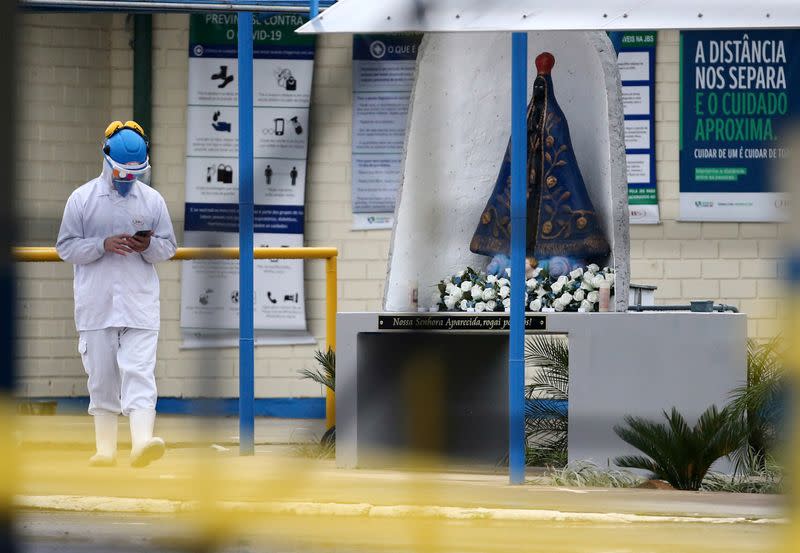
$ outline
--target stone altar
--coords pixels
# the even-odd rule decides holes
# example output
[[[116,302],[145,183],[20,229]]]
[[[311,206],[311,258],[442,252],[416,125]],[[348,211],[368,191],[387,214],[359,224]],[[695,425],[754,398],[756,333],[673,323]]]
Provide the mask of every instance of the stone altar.
[[[438,453],[446,464],[495,465],[499,453],[507,452],[508,400],[507,332],[474,330],[384,330],[379,323],[379,316],[446,317],[469,319],[504,316],[500,314],[339,313],[337,320],[337,465],[344,468],[398,466],[410,452]],[[570,368],[568,460],[590,460],[603,468],[618,455],[637,453],[612,431],[626,414],[662,420],[662,411],[677,407],[691,424],[710,404],[724,405],[730,391],[746,380],[746,314],[662,312],[658,313],[551,313],[544,315],[545,330],[530,330],[568,335]],[[410,434],[406,429],[421,426],[426,430],[421,437]]]

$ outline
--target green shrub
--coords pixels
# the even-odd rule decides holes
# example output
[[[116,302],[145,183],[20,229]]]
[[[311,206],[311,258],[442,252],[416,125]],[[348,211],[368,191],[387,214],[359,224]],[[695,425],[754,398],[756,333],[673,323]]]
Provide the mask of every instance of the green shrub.
[[[324,352],[317,350],[315,353],[315,359],[320,366],[312,370],[313,369],[303,369],[299,371],[301,377],[312,380],[328,388],[332,391],[335,391],[335,353],[330,347]]]
[[[525,387],[525,396],[527,400],[540,399],[567,401],[569,393],[569,353],[567,340],[560,336],[536,335],[525,341],[525,364],[539,368],[533,373],[531,382]],[[567,449],[568,415],[554,403],[546,401],[532,403],[528,402],[525,415],[526,461],[527,466],[564,466],[567,461]]]
[[[725,474],[710,472],[704,480],[701,489],[705,491],[776,494],[784,491],[784,474],[782,468],[771,455],[764,456],[748,447],[740,458],[739,470],[733,474]]]
[[[737,473],[746,474],[748,464],[755,467],[758,471],[765,469],[767,458],[775,448],[779,427],[782,417],[783,393],[786,389],[786,377],[783,364],[783,340],[779,336],[763,343],[750,339],[747,343],[747,379],[745,384],[732,391],[728,412],[731,426],[742,427],[746,430],[739,448],[732,454]]]
[[[635,487],[642,483],[644,479],[628,471],[613,469],[603,469],[590,462],[580,461],[568,465],[562,468],[551,468],[547,475],[552,484],[558,486],[624,488]]]
[[[741,429],[729,424],[728,414],[724,410],[720,413],[715,406],[711,406],[700,417],[694,427],[689,426],[682,415],[674,407],[670,414],[663,412],[668,424],[661,424],[638,417],[625,417],[626,426],[615,426],[614,430],[621,439],[645,454],[617,457],[614,463],[621,467],[648,470],[658,479],[667,480],[675,489],[698,490],[711,466],[717,460],[735,450],[741,441]]]

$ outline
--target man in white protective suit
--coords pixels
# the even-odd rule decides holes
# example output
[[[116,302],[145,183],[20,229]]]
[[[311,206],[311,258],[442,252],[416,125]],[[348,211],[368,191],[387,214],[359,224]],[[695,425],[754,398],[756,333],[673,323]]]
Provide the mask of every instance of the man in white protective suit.
[[[101,175],[76,189],[67,201],[56,246],[60,258],[74,265],[75,322],[79,337],[78,349],[88,378],[89,412],[94,418],[97,453],[89,459],[92,466],[113,466],[116,462],[118,417],[121,413],[129,418],[132,443],[130,462],[133,467],[143,467],[164,455],[166,443],[153,435],[157,394],[154,374],[160,318],[159,281],[154,264],[170,259],[176,253],[176,240],[165,201],[159,193],[143,182],[149,177],[149,148],[143,129],[136,123],[115,121],[107,128],[102,148],[104,159]]]

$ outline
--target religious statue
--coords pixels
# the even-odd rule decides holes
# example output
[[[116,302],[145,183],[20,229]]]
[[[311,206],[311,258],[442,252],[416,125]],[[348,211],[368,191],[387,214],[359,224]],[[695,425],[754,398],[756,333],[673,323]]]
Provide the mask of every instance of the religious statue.
[[[567,121],[555,98],[551,73],[556,60],[552,54],[545,52],[536,57],[537,76],[534,82],[533,95],[527,110],[527,255],[529,267],[539,266],[549,268],[551,274],[563,274],[578,266],[585,266],[590,263],[606,264],[610,249],[589,196],[572,148]],[[471,252],[494,257],[488,272],[498,272],[504,269],[510,252],[511,145],[510,140],[494,188],[470,244]]]

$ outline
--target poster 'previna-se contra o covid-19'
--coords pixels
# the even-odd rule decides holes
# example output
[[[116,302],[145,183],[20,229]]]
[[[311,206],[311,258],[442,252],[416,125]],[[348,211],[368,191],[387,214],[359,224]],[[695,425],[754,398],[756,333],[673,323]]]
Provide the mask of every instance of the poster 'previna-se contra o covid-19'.
[[[255,247],[294,247],[303,245],[305,191],[311,85],[313,71],[314,39],[293,32],[308,19],[297,14],[258,14],[254,16],[253,56],[254,240]],[[192,247],[238,247],[238,204],[239,200],[237,14],[192,14],[190,24],[184,243]],[[238,260],[198,260],[182,262],[181,321],[184,347],[234,346],[238,336],[240,298]],[[256,260],[254,264],[254,320],[256,345],[314,342],[306,329],[303,260]]]

